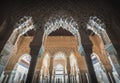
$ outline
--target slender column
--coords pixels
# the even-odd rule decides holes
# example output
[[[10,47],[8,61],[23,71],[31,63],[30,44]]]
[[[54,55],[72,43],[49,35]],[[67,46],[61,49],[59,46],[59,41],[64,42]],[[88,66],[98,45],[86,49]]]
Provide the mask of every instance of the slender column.
[[[79,83],[79,80],[77,79],[79,79],[78,76],[77,72],[76,71],[75,80],[76,78],[76,83]]]
[[[82,78],[82,83],[87,83],[87,79],[85,73],[83,73],[81,74]]]
[[[0,77],[0,83],[2,83],[2,82],[4,78],[5,77],[4,72],[3,72]]]
[[[88,72],[87,71],[86,65],[83,57],[78,51],[76,55],[80,56],[76,58],[78,59],[77,60],[79,71],[78,76],[79,74],[79,83],[82,83],[82,78],[81,74],[84,72]]]
[[[5,78],[4,83],[7,83],[8,79],[8,76],[10,75],[6,75]]]
[[[68,83],[70,83],[70,61],[68,56],[67,59],[67,68],[68,80],[67,79]]]
[[[73,75],[70,75],[70,83],[73,83]]]
[[[89,48],[93,46],[88,45],[84,45],[83,43],[83,46],[85,50],[85,52],[82,52],[82,56],[83,54],[84,56],[88,70],[89,74],[90,82],[93,83],[98,83],[95,73],[93,66],[92,59],[91,61],[91,56],[89,56],[93,53],[89,51],[93,50]]]
[[[25,83],[26,77],[26,75],[24,74],[21,79],[20,81],[21,83]]]
[[[107,77],[110,83],[112,83],[112,81],[110,77],[108,72],[106,72]]]
[[[35,83],[39,83],[39,75],[40,77],[39,72],[38,70],[35,75],[34,80]]]
[[[79,74],[79,83],[82,83],[82,78],[80,70],[78,76]]]
[[[116,83],[114,78],[112,74],[113,73],[107,72],[106,73],[106,74],[108,78],[110,83]]]
[[[34,72],[37,60],[37,56],[33,56],[35,57],[32,57],[30,64],[30,65],[27,78],[26,83],[32,83],[34,76]]]
[[[86,73],[86,76],[88,83],[90,83],[89,76],[88,78],[88,73]]]
[[[37,83],[39,83],[40,79],[40,73],[38,73],[36,80]]]
[[[4,78],[2,82],[3,83],[9,83],[11,76],[11,72],[5,72],[4,74]]]
[[[77,76],[75,74],[74,79],[75,79],[75,83],[77,83],[77,77],[76,79]]]
[[[64,78],[63,76],[64,83],[65,83],[65,67],[64,69]]]
[[[31,41],[30,48],[31,48],[30,52],[31,58],[30,65],[27,77],[26,83],[32,83],[33,81],[34,76],[34,72],[36,67],[37,60],[40,49],[40,48],[42,44],[42,40],[43,34],[44,32],[42,28],[37,28],[35,35],[32,42]]]
[[[109,72],[109,76],[110,75],[113,82],[114,83],[116,83],[115,79],[112,73],[113,72]]]
[[[38,83],[36,82],[37,80],[37,75],[35,71],[34,75],[33,82]]]
[[[33,82],[33,83],[36,82],[36,73],[34,73]]]
[[[43,77],[42,72],[40,75],[40,83],[42,83],[43,79],[42,81]]]
[[[2,78],[1,83],[5,83],[4,82],[6,78],[6,75],[4,75],[3,80]]]
[[[55,70],[53,68],[53,74],[52,79],[52,83],[55,83]]]
[[[44,52],[41,57],[38,58],[36,68],[36,83],[40,83],[39,82],[41,83],[42,81],[42,70],[41,72],[42,67],[43,59],[46,53],[47,52]],[[41,64],[40,65],[40,63],[41,63]]]
[[[53,57],[51,57],[50,60],[50,66],[49,70],[50,74],[50,83],[52,83],[53,79],[52,78],[53,74],[52,76],[53,64]]]
[[[10,72],[5,72],[4,75],[4,80],[3,78],[2,83],[9,83],[10,76]]]
[[[5,83],[4,82],[6,78],[6,76],[5,74],[2,81],[1,79],[1,83]]]
[[[75,75],[73,75],[73,83],[76,83]]]
[[[39,60],[38,58],[36,69],[36,82],[34,83],[39,83],[40,82],[41,83],[42,81],[42,74],[41,70],[43,59],[45,53],[43,53],[43,54],[40,58]],[[40,65],[38,65],[39,63]],[[41,63],[42,64],[40,64],[40,63]]]
[[[86,33],[85,34],[85,30],[81,29],[80,31],[79,29],[79,32],[81,36],[81,42],[83,47],[83,51],[81,51],[81,54],[84,55],[84,56],[86,63],[89,75],[90,81],[92,83],[98,83],[95,73],[93,66],[92,59],[91,61],[92,48],[92,44],[89,38],[89,35],[91,35],[92,31],[88,31],[90,30],[86,31],[88,33]]]
[[[9,81],[9,83],[12,83],[13,81],[13,76],[15,76],[11,73]]]

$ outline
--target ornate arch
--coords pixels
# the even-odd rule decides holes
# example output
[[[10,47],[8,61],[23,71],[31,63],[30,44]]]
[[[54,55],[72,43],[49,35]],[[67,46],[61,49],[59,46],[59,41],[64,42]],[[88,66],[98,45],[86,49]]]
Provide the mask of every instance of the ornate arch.
[[[44,27],[44,31],[43,42],[44,42],[48,35],[54,31],[55,31],[60,28],[62,28],[68,31],[73,34],[76,38],[78,42],[78,47],[81,43],[81,40],[79,32],[79,28],[77,23],[72,17],[62,16],[57,16],[55,17],[50,17],[48,21],[46,23]]]

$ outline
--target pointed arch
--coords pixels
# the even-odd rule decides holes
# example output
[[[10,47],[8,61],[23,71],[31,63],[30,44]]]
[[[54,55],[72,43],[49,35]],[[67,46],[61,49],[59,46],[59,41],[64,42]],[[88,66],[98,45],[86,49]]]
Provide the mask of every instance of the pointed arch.
[[[79,28],[77,23],[72,17],[64,16],[59,17],[61,16],[58,16],[54,17],[50,17],[49,19],[45,24],[44,29],[43,42],[44,42],[48,35],[53,32],[62,27],[64,29],[68,31],[73,34],[76,38],[78,43],[78,46],[81,45],[81,40],[80,35],[78,29],[79,31]]]

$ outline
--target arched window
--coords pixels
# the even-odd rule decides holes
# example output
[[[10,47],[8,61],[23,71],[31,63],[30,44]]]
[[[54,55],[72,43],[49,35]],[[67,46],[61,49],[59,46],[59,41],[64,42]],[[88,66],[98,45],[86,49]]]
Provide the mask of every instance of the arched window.
[[[31,57],[29,54],[23,54],[19,59],[19,60],[16,64],[11,74],[10,78],[13,78],[11,79],[10,80],[9,82],[15,83],[18,82],[25,82],[27,75],[30,63]]]

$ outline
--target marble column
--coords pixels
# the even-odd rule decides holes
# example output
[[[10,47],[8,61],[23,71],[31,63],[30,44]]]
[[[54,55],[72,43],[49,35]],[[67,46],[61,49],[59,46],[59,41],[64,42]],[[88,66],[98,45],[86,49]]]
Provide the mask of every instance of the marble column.
[[[79,78],[79,83],[82,83],[82,78],[80,70],[78,74]]]
[[[11,72],[4,72],[3,74],[3,78],[0,82],[3,83],[8,83],[12,82],[13,75],[12,77]]]
[[[82,83],[88,83],[87,79],[86,74],[82,72],[81,75],[82,79]]]
[[[110,83],[116,83],[114,78],[112,74],[112,72],[106,72],[106,74]]]
[[[26,77],[26,75],[24,73],[20,81],[21,83],[25,83]]]
[[[32,83],[34,78],[34,73],[37,60],[37,56],[33,56],[35,57],[32,57],[30,64],[30,65],[27,77],[26,83]]]
[[[3,71],[0,77],[0,83],[2,83],[2,81],[3,81],[5,76]]]
[[[90,57],[91,53],[88,52],[89,49],[85,49],[87,50],[86,54],[84,55],[86,63],[88,70],[90,81],[92,83],[98,83],[95,73],[93,66],[92,60],[91,59],[91,55]],[[89,48],[88,44],[86,48]],[[85,46],[84,45],[84,47],[85,47]]]
[[[67,82],[70,83],[70,64],[69,55],[67,58],[67,71],[68,77]]]
[[[40,83],[42,83],[43,79],[43,75],[44,74],[40,73]]]
[[[7,83],[8,81],[9,75],[6,75],[5,78],[5,80],[3,80],[3,83]]]
[[[53,73],[52,75],[53,71],[52,73],[53,69],[53,56],[51,56],[50,61],[49,74],[50,72],[50,83],[52,83],[53,79],[52,80]]]
[[[1,79],[1,83],[4,83],[6,81],[7,75],[8,74],[4,74],[4,76],[2,80]]]
[[[113,83],[116,83],[115,79],[112,73],[113,72],[109,72],[109,74],[111,78]]]
[[[43,28],[40,27],[36,29],[35,35],[32,42],[30,44],[30,48],[31,48],[30,52],[31,58],[30,65],[27,76],[26,83],[32,83],[33,82],[34,74],[36,66],[38,55],[42,44],[42,40],[44,31]],[[36,26],[37,26],[37,25],[36,24]]]
[[[84,29],[82,29],[80,30],[79,31],[81,37],[81,41],[83,48],[84,49],[80,52],[82,56],[84,56],[86,63],[89,75],[90,81],[92,83],[98,83],[95,73],[93,66],[92,59],[91,60],[92,48],[92,44],[89,38],[89,35],[92,35],[90,34],[94,32],[87,30],[86,33]]]
[[[36,78],[35,82],[38,83],[39,83],[40,77],[39,73],[40,74],[39,72],[36,72]]]
[[[13,79],[14,75],[12,72],[9,79],[9,83],[13,83]]]

